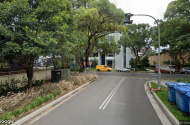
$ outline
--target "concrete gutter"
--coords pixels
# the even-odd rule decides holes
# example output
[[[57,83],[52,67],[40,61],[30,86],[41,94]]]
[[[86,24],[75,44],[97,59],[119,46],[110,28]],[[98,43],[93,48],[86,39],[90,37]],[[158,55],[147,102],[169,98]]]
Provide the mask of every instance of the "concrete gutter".
[[[164,104],[159,98],[154,91],[151,91],[151,92],[153,96],[156,100],[161,108],[165,114],[169,119],[172,123],[172,124],[177,125],[179,125],[179,122],[175,117],[167,108]],[[151,87],[150,81],[149,83],[148,81],[148,86]]]
[[[79,91],[83,88],[87,87],[87,86],[97,80],[95,79],[81,86],[70,92],[66,94],[51,102],[35,111],[24,117],[15,122],[13,125],[19,125],[23,124],[33,118],[49,108],[59,103],[68,97],[74,94]]]

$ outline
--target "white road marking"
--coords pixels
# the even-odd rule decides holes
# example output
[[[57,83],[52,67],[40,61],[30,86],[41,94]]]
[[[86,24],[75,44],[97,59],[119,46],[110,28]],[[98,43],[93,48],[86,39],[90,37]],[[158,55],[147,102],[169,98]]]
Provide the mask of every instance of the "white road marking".
[[[99,108],[101,111],[101,109],[104,110],[109,102],[116,92],[120,85],[121,85],[125,78],[122,78],[120,81],[115,87],[105,100]]]

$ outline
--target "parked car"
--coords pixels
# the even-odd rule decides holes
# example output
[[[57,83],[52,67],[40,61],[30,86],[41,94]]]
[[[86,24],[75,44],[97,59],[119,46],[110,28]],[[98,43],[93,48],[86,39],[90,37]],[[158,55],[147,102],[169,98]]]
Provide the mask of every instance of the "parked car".
[[[97,65],[96,68],[97,71],[108,71],[108,72],[112,71],[112,68],[109,67],[104,65]]]
[[[180,69],[180,73],[190,74],[190,67],[182,67],[184,68]]]
[[[118,68],[117,71],[120,72],[130,72],[130,69],[124,68]]]
[[[160,72],[163,73],[171,73],[169,72],[174,73],[175,73],[175,68],[168,66],[161,66],[160,68]],[[156,72],[158,72],[158,68],[156,66],[155,71]]]

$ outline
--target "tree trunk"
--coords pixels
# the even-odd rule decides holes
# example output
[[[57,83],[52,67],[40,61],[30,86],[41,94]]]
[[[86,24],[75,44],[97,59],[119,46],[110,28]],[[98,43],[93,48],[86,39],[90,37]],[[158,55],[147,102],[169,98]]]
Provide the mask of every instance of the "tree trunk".
[[[80,72],[84,72],[85,68],[84,64],[83,66],[82,64],[80,71]]]
[[[33,71],[34,63],[34,58],[30,59],[25,68],[27,73],[28,83],[27,88],[32,88],[32,82],[34,70]]]
[[[80,71],[78,72],[83,72],[85,68],[84,64],[84,60],[82,56],[80,62],[79,60],[80,67]]]
[[[53,60],[52,63],[53,61],[54,70],[58,69],[57,68],[57,63],[56,58],[54,53],[52,56]]]
[[[29,68],[26,70],[28,79],[28,83],[27,88],[32,88],[32,84],[33,74],[33,67],[31,68]]]
[[[135,58],[135,71],[137,71],[137,64],[138,62]]]

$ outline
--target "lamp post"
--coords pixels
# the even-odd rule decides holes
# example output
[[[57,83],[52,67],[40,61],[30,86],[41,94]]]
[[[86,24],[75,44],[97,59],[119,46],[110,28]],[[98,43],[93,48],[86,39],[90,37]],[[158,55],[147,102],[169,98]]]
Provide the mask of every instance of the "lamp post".
[[[160,89],[161,82],[161,78],[160,65],[160,27],[158,22],[153,16],[145,14],[136,14],[126,13],[125,16],[124,24],[132,24],[132,20],[130,20],[130,17],[135,16],[146,16],[150,17],[154,19],[158,27],[158,89]]]

